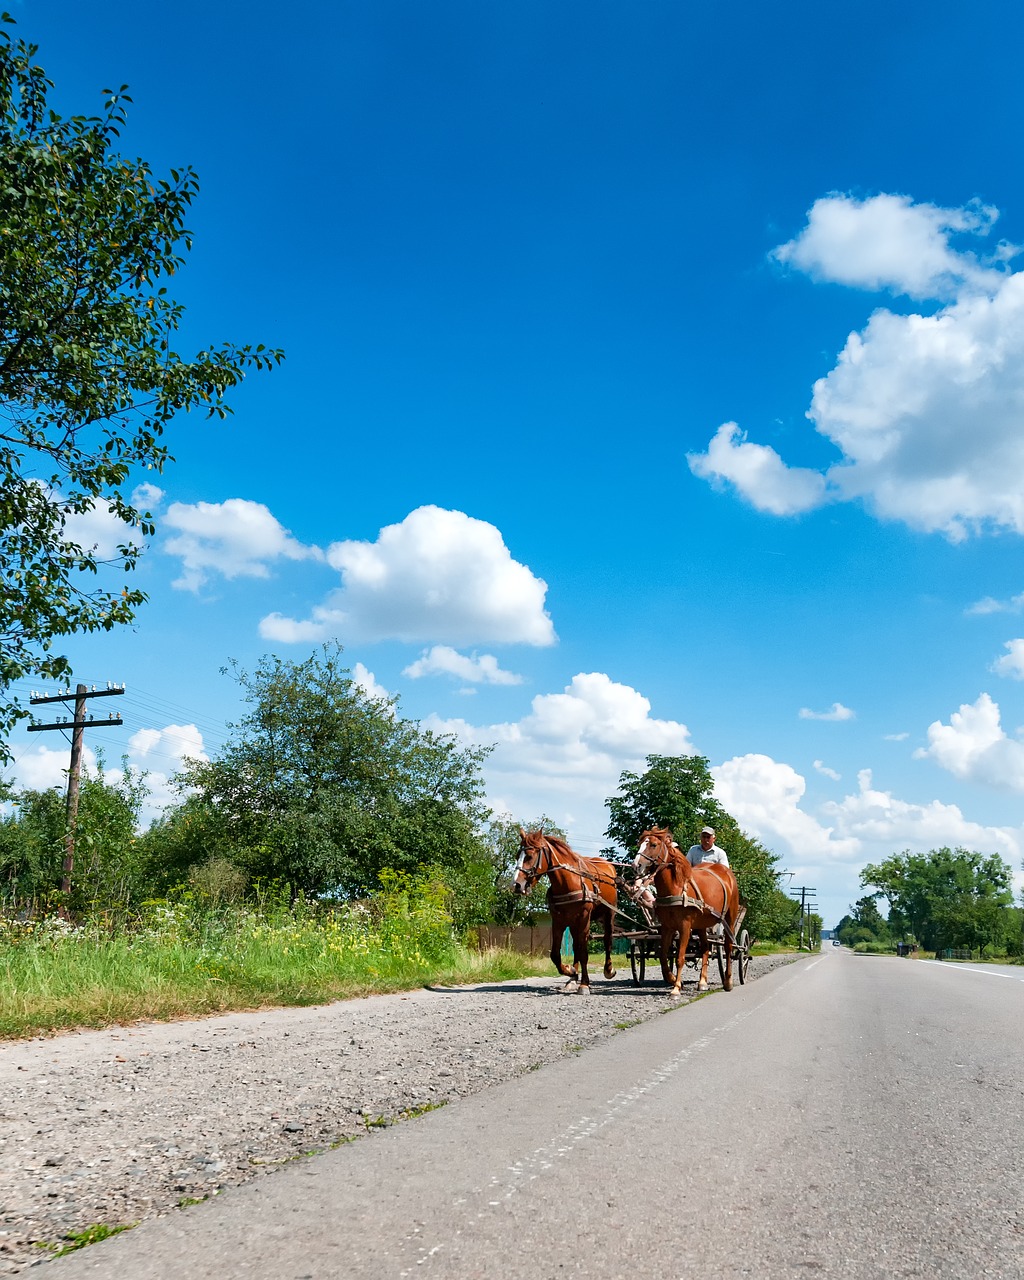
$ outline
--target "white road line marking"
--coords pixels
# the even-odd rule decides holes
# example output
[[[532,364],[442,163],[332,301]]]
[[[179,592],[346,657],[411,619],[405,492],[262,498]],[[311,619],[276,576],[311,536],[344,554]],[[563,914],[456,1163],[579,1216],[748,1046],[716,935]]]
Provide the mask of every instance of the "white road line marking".
[[[549,1142],[506,1168],[504,1175],[494,1175],[487,1188],[476,1188],[476,1194],[501,1195],[501,1199],[487,1199],[488,1207],[498,1206],[513,1197],[528,1183],[554,1168],[558,1160],[572,1153],[577,1145],[587,1140],[602,1129],[620,1119],[629,1108],[672,1078],[682,1066],[773,1000],[787,986],[788,981],[756,1005],[740,1013],[668,1059],[630,1089],[613,1095],[597,1116],[582,1116]],[[415,1266],[420,1267],[442,1247],[439,1243],[429,1250],[422,1250],[415,1260]],[[407,1267],[399,1273],[400,1277],[407,1277],[414,1273]],[[486,1216],[482,1210],[475,1217],[479,1220]]]
[[[1024,982],[1024,978],[1013,974],[1007,974],[977,969],[968,969],[954,963],[931,960],[922,960],[917,963],[933,965],[938,965],[946,971],[954,971],[984,976],[998,977],[1020,982]]]

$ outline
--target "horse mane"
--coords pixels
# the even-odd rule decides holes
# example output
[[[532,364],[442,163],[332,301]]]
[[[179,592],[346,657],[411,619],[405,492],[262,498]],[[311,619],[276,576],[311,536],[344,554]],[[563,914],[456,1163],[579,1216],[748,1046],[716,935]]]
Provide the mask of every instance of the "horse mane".
[[[555,835],[549,835],[541,831],[531,834],[539,834],[562,856],[577,856],[565,840]]]

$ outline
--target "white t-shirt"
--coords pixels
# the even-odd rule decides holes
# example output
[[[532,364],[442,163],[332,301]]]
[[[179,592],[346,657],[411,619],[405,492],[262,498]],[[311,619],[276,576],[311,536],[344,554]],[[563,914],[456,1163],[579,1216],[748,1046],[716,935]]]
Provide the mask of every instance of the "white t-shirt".
[[[701,863],[716,864],[727,866],[730,866],[726,852],[713,843],[710,848],[705,851],[699,843],[691,846],[686,855],[692,866],[696,866]]]

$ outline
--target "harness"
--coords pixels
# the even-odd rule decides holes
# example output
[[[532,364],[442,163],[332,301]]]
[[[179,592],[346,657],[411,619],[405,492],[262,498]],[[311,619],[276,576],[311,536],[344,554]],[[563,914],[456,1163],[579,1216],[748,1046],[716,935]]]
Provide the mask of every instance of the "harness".
[[[693,909],[712,916],[718,921],[731,941],[735,942],[735,938],[726,921],[726,910],[728,903],[728,892],[725,884],[721,885],[723,896],[722,910],[718,910],[707,903],[700,890],[699,884],[693,883],[696,896],[686,892],[679,894],[656,894],[655,906],[678,907]],[[668,847],[664,847],[659,860],[650,859],[652,865],[648,876],[641,876],[636,885],[646,887],[652,884],[658,871],[666,868],[676,860]],[[672,847],[683,854],[673,842]]]
[[[598,883],[618,884],[618,878],[584,870],[582,866],[582,859],[576,855],[578,865],[574,866],[557,861],[551,845],[545,836],[541,848],[541,854],[546,853],[548,858],[547,867],[542,865],[541,857],[538,858],[536,867],[530,871],[524,871],[528,890],[532,888],[542,876],[557,870],[564,870],[580,878],[580,889],[554,895],[549,888],[547,895],[547,901],[550,906],[559,906],[574,902],[607,904],[595,887]]]

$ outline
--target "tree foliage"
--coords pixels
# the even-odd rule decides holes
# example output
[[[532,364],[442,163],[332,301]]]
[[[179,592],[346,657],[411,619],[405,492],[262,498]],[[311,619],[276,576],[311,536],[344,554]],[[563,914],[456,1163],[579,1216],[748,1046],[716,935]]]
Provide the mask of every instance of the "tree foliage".
[[[327,646],[300,664],[267,656],[252,673],[234,670],[251,708],[218,758],[188,765],[179,780],[195,793],[147,838],[153,864],[179,874],[212,857],[225,857],[243,869],[251,879],[286,880],[296,892],[361,896],[378,887],[383,869],[411,874],[428,867],[464,868],[488,857],[481,835],[486,821],[480,765],[487,751],[460,747],[452,736],[436,734],[400,717],[393,701],[367,696],[341,664],[341,646]]]
[[[146,870],[135,832],[146,791],[144,775],[124,763],[122,770],[108,775],[101,759],[95,771],[84,770],[80,782],[78,816],[76,827],[76,872],[70,901],[61,904],[76,913],[94,906],[103,909],[128,907],[146,894],[148,887]],[[61,885],[66,827],[66,800],[62,788],[12,791],[13,812],[0,822],[0,901],[7,910],[23,910],[55,899]]]
[[[162,283],[181,268],[192,238],[183,223],[199,185],[188,167],[158,179],[144,160],[124,158],[116,149],[130,97],[107,90],[101,115],[60,117],[47,102],[52,85],[35,61],[36,46],[12,39],[6,14],[0,32],[0,576],[0,761],[7,755],[1,739],[24,712],[9,695],[10,684],[30,674],[63,679],[71,672],[66,656],[51,650],[58,637],[129,623],[146,596],[137,589],[100,587],[98,573],[104,563],[125,571],[134,568],[140,549],[131,539],[153,533],[151,516],[134,505],[128,487],[140,471],[160,471],[170,457],[163,435],[175,414],[195,408],[222,417],[229,411],[224,398],[250,368],[269,368],[282,354],[262,347],[221,345],[184,359],[172,346],[184,313]],[[84,542],[78,518],[95,509],[107,512],[121,539],[112,555]]]
[[[878,864],[868,864],[861,873],[861,884],[890,903],[888,926],[893,934],[908,935],[931,951],[951,947],[980,948],[987,943],[1003,945],[1015,924],[1012,911],[1012,871],[998,855],[986,855],[961,848],[942,847],[924,854],[896,853]],[[866,908],[862,909],[862,925],[868,922]]]

